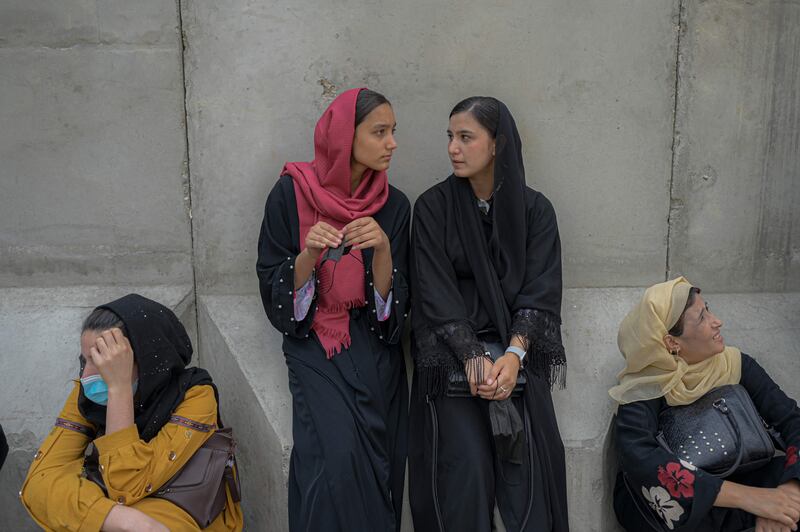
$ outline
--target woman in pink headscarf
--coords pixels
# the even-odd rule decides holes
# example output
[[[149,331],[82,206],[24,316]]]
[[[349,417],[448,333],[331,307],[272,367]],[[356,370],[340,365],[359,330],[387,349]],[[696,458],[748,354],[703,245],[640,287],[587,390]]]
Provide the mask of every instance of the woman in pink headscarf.
[[[287,163],[268,198],[260,236],[257,267],[263,304],[271,324],[283,333],[283,345],[293,403],[293,447],[289,477],[289,522],[291,530],[338,531],[365,530],[395,531],[400,528],[407,432],[407,383],[400,339],[408,305],[407,263],[410,204],[403,193],[389,185],[386,172],[397,145],[394,138],[395,116],[387,98],[367,89],[352,89],[338,96],[320,118],[314,133],[315,159],[311,162]]]

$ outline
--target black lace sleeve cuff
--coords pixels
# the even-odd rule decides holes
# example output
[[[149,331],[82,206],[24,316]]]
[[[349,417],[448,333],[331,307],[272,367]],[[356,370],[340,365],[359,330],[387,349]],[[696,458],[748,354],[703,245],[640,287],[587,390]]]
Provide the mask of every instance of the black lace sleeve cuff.
[[[523,346],[527,353],[525,358],[527,367],[540,377],[546,379],[551,388],[557,384],[562,390],[566,385],[566,356],[561,337],[560,324],[560,319],[552,313],[536,309],[520,309],[515,313],[510,333],[521,337],[523,341]]]
[[[451,373],[456,370],[458,362],[447,347],[432,329],[427,328],[414,332],[412,339],[412,353],[414,357],[417,393],[422,397],[436,398],[442,395],[446,392]]]
[[[446,344],[457,358],[465,362],[468,360],[485,354],[485,350],[482,343],[478,339],[473,329],[468,323],[462,322],[452,322],[435,328],[434,331],[439,339]]]

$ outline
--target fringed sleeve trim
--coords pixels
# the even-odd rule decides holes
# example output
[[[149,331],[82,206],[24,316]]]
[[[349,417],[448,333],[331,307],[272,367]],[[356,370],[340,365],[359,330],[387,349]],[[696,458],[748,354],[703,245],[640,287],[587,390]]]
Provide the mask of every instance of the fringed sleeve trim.
[[[561,321],[557,316],[549,312],[537,309],[520,309],[516,313],[512,322],[511,335],[517,335],[523,340],[523,346],[527,353],[526,358],[527,366],[537,375],[547,380],[548,384],[552,389],[556,384],[562,390],[566,385],[566,372],[567,368],[566,357],[560,331]]]
[[[434,328],[428,328],[415,332],[415,370],[418,376],[417,389],[421,396],[433,398],[443,395],[447,390],[451,374],[456,372],[475,373],[478,381],[483,381],[483,365],[482,357],[486,356],[483,345],[477,338],[472,328],[467,323],[453,322]]]

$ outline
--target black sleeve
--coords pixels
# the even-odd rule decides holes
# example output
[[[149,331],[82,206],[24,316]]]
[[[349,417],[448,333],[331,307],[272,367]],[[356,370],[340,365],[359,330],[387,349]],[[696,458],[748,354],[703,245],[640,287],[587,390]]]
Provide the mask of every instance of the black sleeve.
[[[267,315],[273,326],[284,334],[298,338],[307,337],[310,331],[316,305],[312,304],[304,319],[296,321],[294,315],[294,263],[299,252],[299,222],[291,177],[283,176],[274,187],[267,198],[258,246],[257,271],[262,302]]]
[[[6,438],[1,425],[0,426],[0,470],[2,467],[4,462],[7,455],[9,449]]]
[[[515,300],[512,310],[514,314],[510,334],[521,336],[527,354],[525,362],[532,371],[548,381],[551,386],[557,382],[562,389],[565,385],[566,369],[566,358],[561,335],[561,324],[560,313],[562,293],[562,282],[560,240],[555,210],[549,200],[542,194],[529,190],[530,206],[527,211],[528,221],[528,232],[526,248],[526,267],[523,285]]]
[[[798,459],[798,448],[800,448],[800,411],[795,400],[788,397],[753,358],[743,353],[742,358],[742,374],[740,383],[748,392],[762,418],[779,432],[786,445],[786,458],[784,472],[779,483],[782,484],[793,479],[800,480],[800,459]]]
[[[372,261],[372,250],[369,250],[368,265],[365,272],[365,291],[369,317],[370,329],[377,334],[380,340],[389,344],[398,344],[402,337],[405,321],[408,316],[409,301],[408,266],[409,244],[410,204],[407,198],[399,191],[391,188],[390,203],[383,208],[389,212],[386,220],[379,212],[376,219],[390,240],[393,268],[391,287],[392,301],[392,307],[388,319],[382,322],[378,321],[374,292],[374,276],[371,265]]]
[[[639,401],[619,406],[615,422],[617,452],[621,469],[628,479],[634,495],[654,510],[653,515],[661,519],[670,530],[693,530],[712,508],[723,481],[685,462],[659,445],[656,439],[658,428],[658,415],[662,400],[654,399],[647,401]]]
[[[483,346],[478,340],[467,314],[465,304],[459,290],[456,273],[445,249],[446,225],[443,215],[445,211],[444,199],[436,197],[438,190],[432,189],[421,196],[415,204],[412,228],[412,287],[415,309],[413,318],[415,337],[419,348],[415,350],[416,356],[428,359],[417,361],[423,367],[453,367],[452,362],[441,358],[453,356],[443,350],[430,348],[434,343],[444,342],[458,359],[464,361],[484,354]],[[436,308],[448,308],[448,316],[437,316]],[[442,298],[448,299],[443,305]]]

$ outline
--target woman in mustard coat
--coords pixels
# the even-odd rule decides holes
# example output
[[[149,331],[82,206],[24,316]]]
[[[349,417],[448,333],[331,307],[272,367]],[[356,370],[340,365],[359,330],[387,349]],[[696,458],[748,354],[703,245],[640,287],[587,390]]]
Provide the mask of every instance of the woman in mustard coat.
[[[139,295],[131,294],[94,310],[84,322],[81,337],[80,375],[51,431],[36,454],[20,493],[22,502],[36,523],[46,530],[136,531],[195,530],[200,528],[190,515],[172,502],[151,496],[178,472],[213,433],[219,422],[215,387],[208,373],[196,367],[186,368],[192,356],[191,343],[183,326],[171,310]],[[242,530],[243,522],[240,505],[227,487],[226,506],[206,530]],[[86,477],[83,463],[87,448],[92,442],[97,452],[99,467],[107,492]]]

